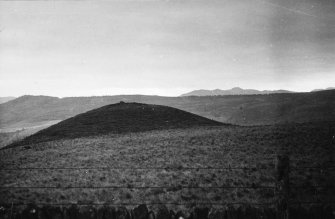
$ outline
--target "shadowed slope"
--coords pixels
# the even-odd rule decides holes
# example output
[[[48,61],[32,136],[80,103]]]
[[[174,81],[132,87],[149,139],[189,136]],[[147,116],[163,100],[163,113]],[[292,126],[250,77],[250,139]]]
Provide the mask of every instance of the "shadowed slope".
[[[190,113],[170,107],[157,105],[152,105],[136,103],[129,103],[119,102],[121,103],[108,105],[97,109],[95,109],[68,119],[41,131],[27,138],[20,142],[14,143],[8,147],[19,145],[66,138],[73,138],[98,135],[110,133],[116,134],[164,129],[179,128],[186,128],[196,126],[211,126],[224,125],[222,123],[212,120]]]

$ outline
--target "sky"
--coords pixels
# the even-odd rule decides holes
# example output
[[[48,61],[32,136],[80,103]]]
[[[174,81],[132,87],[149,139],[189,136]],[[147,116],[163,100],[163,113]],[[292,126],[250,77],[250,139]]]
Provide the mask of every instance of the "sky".
[[[69,96],[78,96],[136,94],[175,96],[197,89],[229,89],[236,86],[261,90],[285,89],[295,91],[308,91],[318,88],[335,87],[335,1],[331,0],[205,0],[169,0],[146,0],[118,1],[0,1],[0,96],[45,95],[62,97]]]

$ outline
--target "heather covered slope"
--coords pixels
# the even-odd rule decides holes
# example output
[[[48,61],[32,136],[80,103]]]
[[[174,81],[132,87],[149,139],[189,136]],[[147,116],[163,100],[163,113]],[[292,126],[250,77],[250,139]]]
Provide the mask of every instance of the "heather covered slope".
[[[134,103],[128,103],[120,102],[120,103],[108,105],[97,109],[95,109],[68,119],[41,131],[15,144],[14,145],[68,138],[73,138],[98,135],[106,134],[110,133],[117,134],[155,130],[179,128],[187,128],[197,126],[213,126],[224,125],[222,123],[212,120],[174,108],[165,106]]]

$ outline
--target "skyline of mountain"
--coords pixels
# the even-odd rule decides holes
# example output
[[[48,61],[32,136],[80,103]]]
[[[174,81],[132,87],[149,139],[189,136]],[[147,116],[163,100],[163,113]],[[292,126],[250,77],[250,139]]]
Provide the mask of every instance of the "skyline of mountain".
[[[315,89],[310,92],[316,92],[320,91],[331,90],[335,89],[335,87],[327,87],[329,88],[321,89]]]
[[[153,94],[149,95],[137,93],[131,94],[122,94],[124,93],[116,94],[99,95],[83,96],[67,96],[61,97],[50,95],[39,95],[25,94],[17,97],[13,96],[4,97],[0,97],[0,104],[13,100],[19,97],[30,96],[40,96],[60,98],[81,97],[97,97],[108,96],[131,95],[138,95],[151,96],[172,97],[195,96],[206,96],[229,95],[247,95],[264,94],[287,93],[305,93],[322,91],[331,90],[335,89],[335,87],[319,88],[313,89],[309,91],[303,92],[292,91],[283,89],[275,90],[265,90],[249,89],[245,89],[238,87],[232,87],[234,88],[224,90],[222,89],[202,89],[192,90],[192,91],[175,96],[165,96]]]
[[[295,93],[294,91],[282,90],[264,90],[262,91],[254,89],[243,89],[239,87],[234,87],[231,89],[223,90],[219,89],[209,90],[204,89],[196,90],[180,95],[183,96],[208,96],[227,95],[247,95],[264,94],[283,93]]]

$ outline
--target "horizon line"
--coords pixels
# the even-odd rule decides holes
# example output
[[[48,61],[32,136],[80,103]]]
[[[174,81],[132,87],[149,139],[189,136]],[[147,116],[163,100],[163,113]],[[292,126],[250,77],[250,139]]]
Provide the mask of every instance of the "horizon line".
[[[168,97],[181,97],[186,94],[196,91],[216,91],[214,90],[227,91],[231,90],[234,88],[239,88],[245,90],[254,90],[262,92],[269,91],[286,91],[294,93],[307,93],[321,91],[331,90],[335,89],[335,87],[330,87],[322,89],[314,89],[307,91],[296,91],[283,89],[267,90],[269,89],[261,90],[250,88],[233,87],[230,89],[218,89],[220,88],[212,89],[195,89],[185,93],[177,95],[170,96],[166,95],[152,94],[130,93],[112,94],[102,94],[96,95],[98,94],[86,95],[81,95],[65,96],[61,96],[45,94],[24,94],[16,96],[12,95],[1,96],[1,98],[17,98],[25,96],[38,96],[53,97],[62,99],[62,98],[83,97],[98,97],[117,96],[147,96]],[[202,95],[205,96],[225,96],[234,95],[232,96],[239,95],[268,95],[266,94],[224,94],[222,95]],[[201,96],[199,95],[188,95],[191,96]]]

